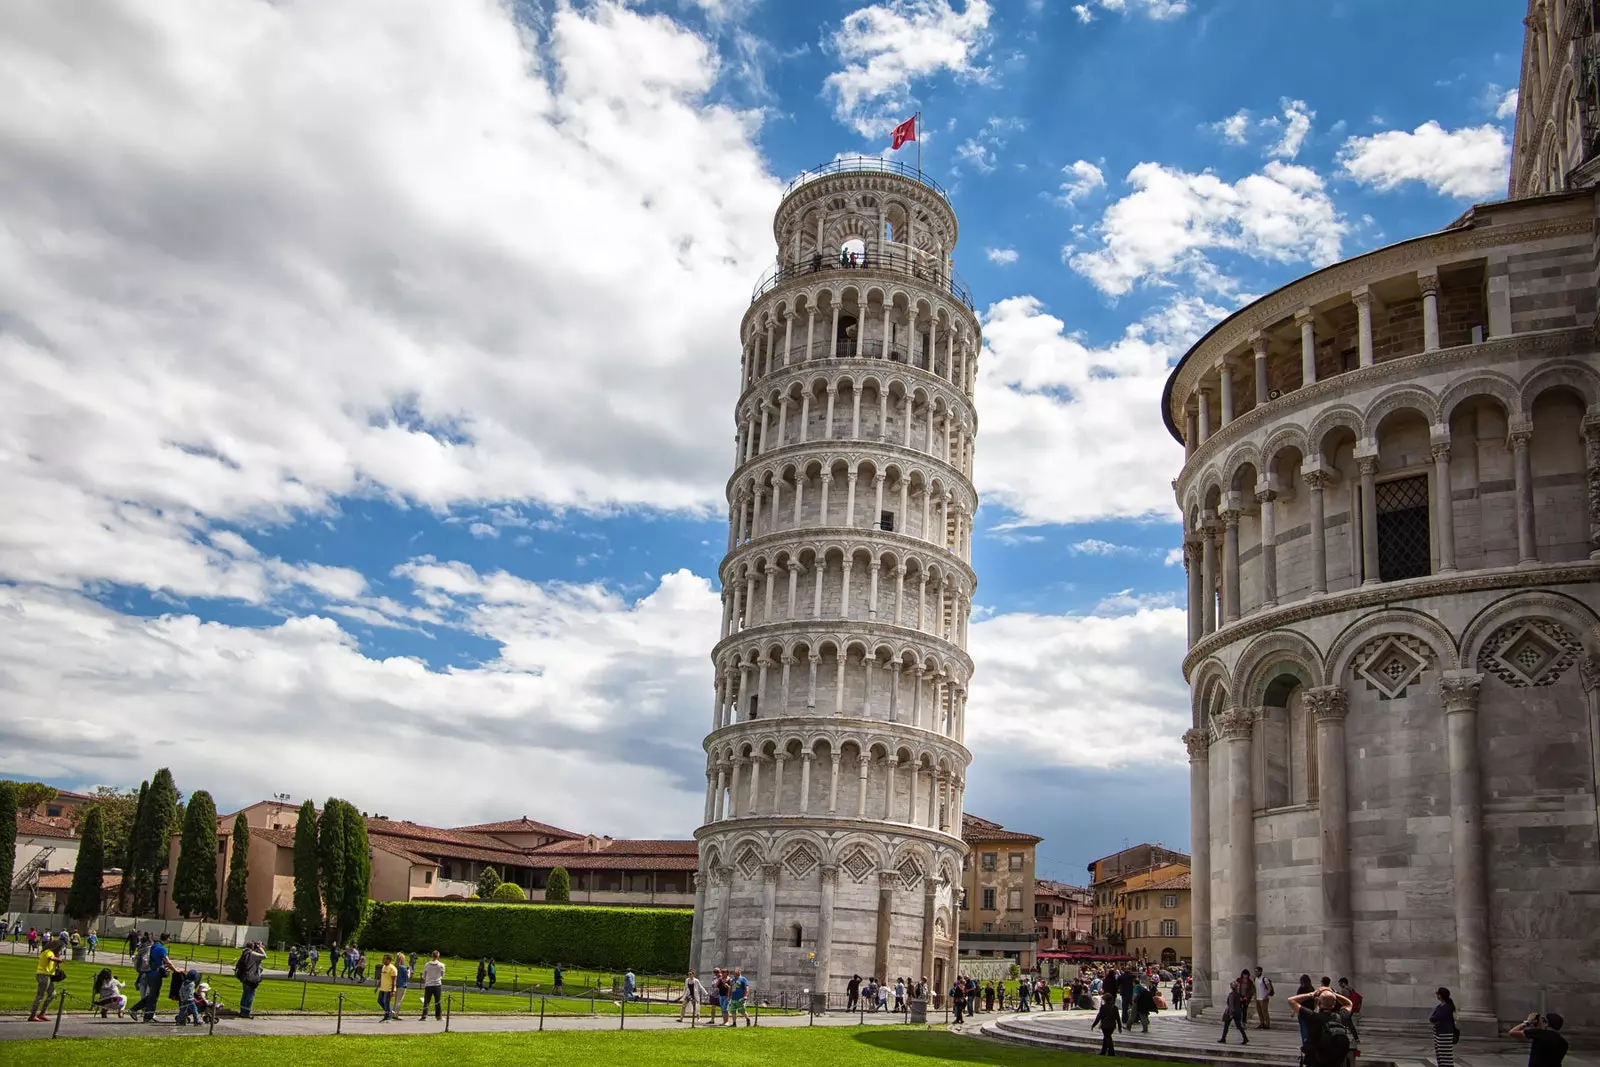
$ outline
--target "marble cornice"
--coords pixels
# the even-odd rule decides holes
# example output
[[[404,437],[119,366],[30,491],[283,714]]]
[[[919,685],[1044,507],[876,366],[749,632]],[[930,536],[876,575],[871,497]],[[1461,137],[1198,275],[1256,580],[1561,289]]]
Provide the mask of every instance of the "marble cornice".
[[[800,828],[835,832],[843,835],[859,833],[881,838],[885,833],[920,838],[933,844],[953,848],[956,855],[964,855],[967,847],[958,834],[911,823],[812,813],[796,814],[767,814],[726,818],[701,825],[694,832],[695,840],[764,831],[782,832]]]
[[[954,738],[938,731],[901,722],[826,714],[799,716],[781,716],[737,721],[705,735],[702,748],[708,752],[733,738],[761,734],[839,738],[849,735],[896,737],[908,744],[935,748],[959,758],[963,769],[971,763],[971,752],[965,745]]]
[[[1287,421],[1306,428],[1312,419],[1294,417],[1317,404],[1337,399],[1360,389],[1399,380],[1409,382],[1436,368],[1473,361],[1493,363],[1497,358],[1519,357],[1528,353],[1554,354],[1593,347],[1592,332],[1587,326],[1521,333],[1487,340],[1479,344],[1444,348],[1386,361],[1325,378],[1313,384],[1284,393],[1280,398],[1257,406],[1213,431],[1186,461],[1174,487],[1180,503],[1195,476],[1250,433]]]
[[[959,402],[975,434],[978,426],[978,416],[974,399],[950,380],[909,363],[859,356],[834,357],[830,356],[792,363],[759,379],[742,392],[735,407],[736,412],[741,411],[749,402],[772,392],[786,393],[788,388],[797,382],[802,385],[820,375],[831,380],[847,375],[860,376],[894,377],[904,374],[929,386],[948,404]],[[819,402],[827,404],[825,395]]]
[[[761,534],[737,546],[725,555],[719,569],[719,578],[725,587],[730,584],[727,574],[729,568],[750,556],[785,548],[793,554],[803,549],[839,543],[882,544],[885,548],[896,550],[904,558],[912,555],[933,557],[941,564],[954,567],[961,571],[967,580],[967,597],[974,596],[978,585],[975,570],[954,551],[918,537],[869,527],[802,526],[782,529]],[[887,578],[892,584],[893,574],[888,572]]]
[[[903,645],[919,644],[933,650],[941,650],[964,667],[963,689],[970,682],[974,669],[974,662],[965,650],[956,643],[911,626],[878,620],[832,619],[811,619],[764,623],[748,627],[718,641],[711,653],[714,664],[721,668],[720,658],[728,650],[746,644],[767,645],[772,642],[788,643],[784,638],[804,638],[813,645],[830,639],[847,643],[858,639],[870,645],[875,638]]]
[[[1446,574],[1382,583],[1318,597],[1298,600],[1267,611],[1257,611],[1202,638],[1187,653],[1182,663],[1185,680],[1189,681],[1195,668],[1220,650],[1263,633],[1326,616],[1405,604],[1420,599],[1491,590],[1538,588],[1600,581],[1600,562],[1575,561],[1524,568]]]
[[[725,497],[731,506],[735,500],[731,493],[740,481],[765,465],[782,465],[777,461],[837,457],[849,463],[875,457],[873,453],[886,453],[907,467],[926,466],[933,467],[944,473],[947,481],[964,491],[968,499],[959,502],[968,514],[974,513],[978,502],[978,495],[971,479],[957,466],[929,453],[894,442],[841,438],[789,443],[770,448],[739,464],[725,484]],[[858,481],[858,495],[862,486]]]

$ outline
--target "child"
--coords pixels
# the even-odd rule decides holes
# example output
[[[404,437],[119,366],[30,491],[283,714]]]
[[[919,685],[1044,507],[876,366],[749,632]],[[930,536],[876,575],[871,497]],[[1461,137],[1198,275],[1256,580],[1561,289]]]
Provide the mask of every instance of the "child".
[[[185,1025],[191,1018],[196,1026],[200,1024],[199,1010],[195,998],[200,981],[198,971],[190,970],[182,975],[182,980],[178,992],[179,1009],[176,1022],[180,1026]]]
[[[121,994],[122,983],[117,980],[109,968],[103,968],[96,976],[92,989],[92,1003],[99,1007],[101,1018],[107,1017],[108,1010],[114,1009],[120,1019],[123,1016],[127,1001],[126,995]]]
[[[195,1005],[200,1016],[210,1023],[216,1021],[218,1010],[223,1006],[219,998],[213,998],[210,985],[202,980],[197,987],[195,993]]]

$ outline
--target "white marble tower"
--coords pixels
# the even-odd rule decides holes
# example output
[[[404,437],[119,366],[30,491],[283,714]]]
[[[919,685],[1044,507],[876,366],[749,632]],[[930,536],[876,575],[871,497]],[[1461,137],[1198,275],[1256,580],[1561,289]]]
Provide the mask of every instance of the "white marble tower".
[[[716,675],[713,720],[706,740],[707,784],[692,951],[693,967],[741,966],[763,997],[809,989],[840,993],[851,976],[928,977],[941,989],[953,977],[961,862],[960,815],[969,753],[962,743],[967,690],[973,667],[965,649],[975,577],[968,560],[976,495],[971,478],[977,420],[971,399],[981,335],[969,292],[950,268],[958,223],[944,190],[922,174],[873,157],[835,161],[792,182],[774,216],[779,262],[757,288],[741,327],[742,357],[723,593],[722,636],[712,652]]]

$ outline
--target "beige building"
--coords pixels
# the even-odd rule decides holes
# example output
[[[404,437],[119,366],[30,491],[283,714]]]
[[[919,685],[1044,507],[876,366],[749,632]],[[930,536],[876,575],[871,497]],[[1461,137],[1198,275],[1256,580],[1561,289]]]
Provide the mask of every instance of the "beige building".
[[[962,868],[962,891],[960,915],[961,955],[983,957],[1012,957],[1026,970],[1035,966],[1037,946],[1035,906],[1038,883],[1036,875],[1036,849],[1042,837],[1006,829],[999,824],[964,813],[963,838],[969,849]]]
[[[1113,956],[1126,954],[1127,889],[1131,879],[1146,877],[1152,872],[1181,866],[1184,871],[1188,870],[1189,856],[1157,844],[1143,843],[1091,862],[1088,867],[1093,904],[1092,935],[1095,954]]]
[[[1595,339],[1600,197],[1589,181],[1593,123],[1570,87],[1590,84],[1594,4],[1543,0],[1530,4],[1512,189],[1524,198],[1477,205],[1443,229],[1311,273],[1241,308],[1198,342],[1171,372],[1162,410],[1187,459],[1174,484],[1185,522],[1191,642],[1183,667],[1192,688],[1191,815],[1196,1001],[1220,996],[1219,978],[1257,964],[1274,973],[1349,976],[1364,994],[1364,1018],[1413,1020],[1430,1007],[1436,984],[1452,988],[1462,1029],[1486,1033],[1545,1004],[1559,1004],[1573,1028],[1600,1026],[1600,945],[1585,889],[1600,884],[1595,737],[1600,737],[1600,360]]]
[[[1034,899],[1035,939],[1039,953],[1080,954],[1092,951],[1093,894],[1090,889],[1050,880],[1037,880]]]
[[[1180,865],[1130,879],[1126,888],[1125,952],[1136,959],[1152,963],[1175,964],[1192,959],[1190,898],[1191,894],[1191,873]]]

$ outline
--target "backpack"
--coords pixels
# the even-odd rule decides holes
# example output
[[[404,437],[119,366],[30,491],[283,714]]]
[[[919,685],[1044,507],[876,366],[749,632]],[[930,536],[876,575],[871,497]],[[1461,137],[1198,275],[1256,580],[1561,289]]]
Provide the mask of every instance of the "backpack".
[[[244,981],[248,973],[249,968],[246,955],[241,954],[234,966],[233,973],[237,980]]]
[[[143,974],[149,970],[149,946],[142,943],[134,958],[134,967],[137,973]]]
[[[1324,1067],[1338,1067],[1344,1063],[1350,1049],[1352,1036],[1339,1011],[1324,1015],[1322,1028],[1318,1040],[1317,1058]]]

